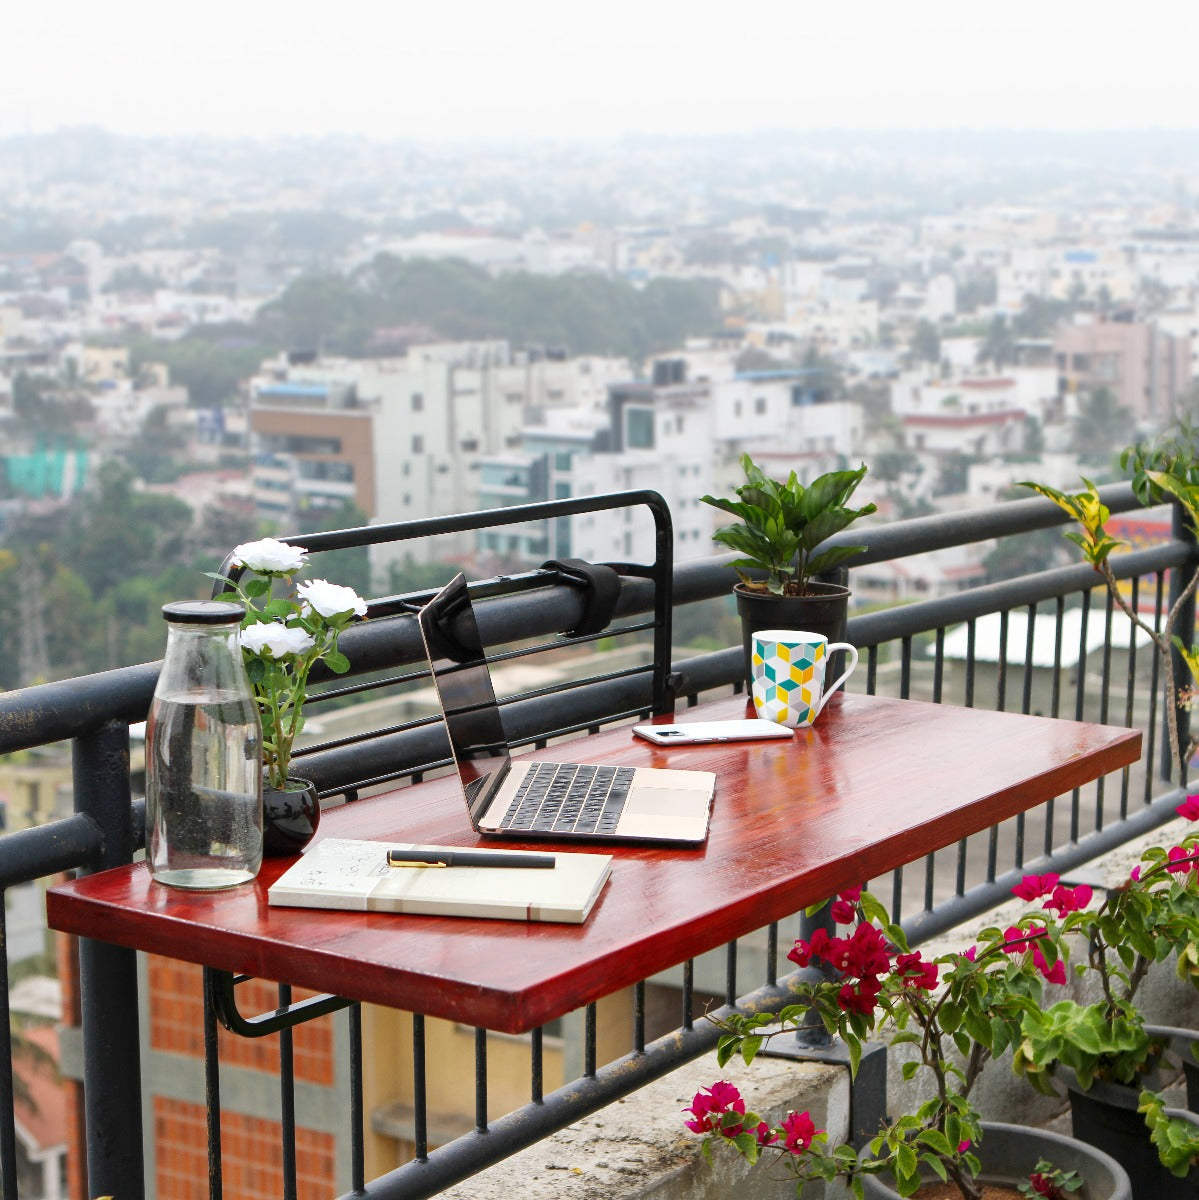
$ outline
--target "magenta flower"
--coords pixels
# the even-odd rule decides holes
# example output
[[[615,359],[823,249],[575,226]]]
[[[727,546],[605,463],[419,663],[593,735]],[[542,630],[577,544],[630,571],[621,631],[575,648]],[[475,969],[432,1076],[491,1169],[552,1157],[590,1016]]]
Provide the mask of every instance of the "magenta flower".
[[[1056,911],[1060,917],[1065,917],[1068,913],[1082,910],[1089,904],[1093,894],[1093,889],[1088,885],[1082,884],[1072,888],[1060,885],[1054,888],[1052,896],[1043,903],[1042,907],[1047,910]]]
[[[1175,810],[1178,815],[1189,821],[1194,821],[1199,820],[1199,794],[1189,795],[1183,804],[1179,805]]]
[[[1196,861],[1199,857],[1196,852],[1189,851],[1180,846],[1176,846],[1169,849],[1167,853],[1168,862],[1167,871],[1176,874],[1199,868]]]
[[[823,1131],[817,1130],[808,1112],[800,1113],[790,1112],[784,1119],[781,1126],[784,1137],[784,1148],[794,1154],[804,1153],[810,1146],[815,1136]]]
[[[901,954],[897,956],[895,964],[895,973],[902,981],[904,987],[930,991],[937,986],[939,968],[937,964],[923,961],[921,954],[917,951],[909,954]]]
[[[1063,960],[1058,958],[1051,968],[1039,946],[1034,944],[1032,948],[1032,958],[1035,965],[1047,982],[1055,984],[1065,984],[1066,980],[1065,966]]]
[[[1050,894],[1059,882],[1059,875],[1050,873],[1043,875],[1029,875],[1023,876],[1021,883],[1012,888],[1013,894],[1026,901],[1031,901]]]
[[[845,1012],[857,1012],[867,1016],[872,1014],[881,991],[881,983],[875,976],[869,976],[855,981],[846,982],[838,992],[837,1003]]]
[[[958,1154],[963,1154],[969,1149],[972,1144],[971,1140],[966,1139],[959,1142],[957,1149]]]
[[[692,1105],[682,1111],[693,1113],[693,1119],[685,1122],[686,1127],[696,1134],[714,1132],[727,1137],[736,1137],[742,1130],[741,1124],[723,1126],[722,1116],[727,1113],[745,1114],[745,1103],[736,1086],[724,1081],[718,1081],[694,1095]]]
[[[976,961],[977,953],[977,945],[972,945],[962,952],[960,956],[973,963]]]
[[[759,1145],[764,1146],[770,1145],[778,1140],[778,1133],[766,1122],[762,1120],[756,1128],[754,1132]]]

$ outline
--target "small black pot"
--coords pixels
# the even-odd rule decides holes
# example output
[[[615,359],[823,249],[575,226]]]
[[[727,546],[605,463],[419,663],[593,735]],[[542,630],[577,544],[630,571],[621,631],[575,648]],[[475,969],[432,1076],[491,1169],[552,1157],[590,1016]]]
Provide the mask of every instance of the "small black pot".
[[[269,785],[264,775],[263,790],[263,853],[267,856],[290,856],[298,854],[311,840],[318,828],[320,816],[320,806],[315,785],[312,781],[289,776],[287,789],[277,789]]]
[[[751,688],[752,638],[754,633],[769,629],[781,629],[822,634],[831,642],[844,641],[850,589],[836,584],[810,583],[809,593],[801,596],[779,596],[738,583],[734,588],[743,637],[744,675],[747,691]],[[842,668],[838,661],[829,661],[826,673],[828,680],[836,679]]]
[[[975,1151],[982,1165],[979,1181],[1015,1187],[1027,1180],[1042,1157],[1062,1171],[1078,1171],[1084,1183],[1083,1195],[1089,1200],[1132,1200],[1134,1194],[1126,1171],[1115,1159],[1097,1148],[1070,1137],[1043,1129],[1009,1124],[982,1122],[982,1141]],[[899,1193],[877,1176],[868,1176],[863,1179],[866,1200],[895,1200]]]
[[[1137,1111],[1141,1088],[1096,1079],[1088,1090],[1082,1090],[1074,1073],[1059,1066],[1055,1070],[1055,1076],[1065,1083],[1070,1104],[1073,1135],[1095,1147],[1101,1147],[1123,1167],[1132,1181],[1132,1200],[1197,1200],[1199,1196],[1199,1177],[1194,1170],[1185,1178],[1176,1177],[1162,1165],[1143,1115]],[[1154,1080],[1147,1080],[1146,1085],[1156,1089]]]

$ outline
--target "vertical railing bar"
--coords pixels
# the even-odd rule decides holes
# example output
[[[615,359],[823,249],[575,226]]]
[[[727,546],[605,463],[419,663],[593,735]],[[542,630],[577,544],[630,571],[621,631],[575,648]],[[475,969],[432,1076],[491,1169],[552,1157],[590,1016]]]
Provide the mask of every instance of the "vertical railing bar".
[[[585,1077],[594,1078],[597,1070],[597,1007],[594,1002],[587,1005],[585,1009],[584,1070]]]
[[[1130,624],[1124,713],[1124,724],[1128,727],[1132,727],[1134,718],[1134,697],[1138,666],[1137,629]],[[1121,785],[1119,807],[1119,816],[1122,821],[1128,817],[1130,805],[1131,769],[1126,767],[1121,774]],[[1136,576],[1131,581],[1131,591],[1130,604],[1134,612],[1139,612],[1141,576]]]
[[[941,703],[943,694],[944,668],[944,656],[945,626],[939,626],[936,630],[935,643],[933,690],[932,698],[934,703]]]
[[[764,982],[766,986],[772,986],[777,982],[778,970],[779,926],[777,922],[771,922],[767,929],[766,954],[766,974]]]
[[[1157,718],[1159,698],[1161,689],[1161,668],[1160,657],[1155,648],[1151,654],[1150,683],[1149,693],[1150,704],[1146,735],[1146,749],[1142,759],[1146,764],[1144,792],[1144,804],[1148,807],[1152,802],[1152,793],[1154,777],[1153,763],[1158,760],[1157,740],[1160,736]],[[1165,574],[1159,571],[1156,577],[1154,630],[1161,633],[1165,599]]]
[[[1107,725],[1110,707],[1113,620],[1116,606],[1112,594],[1109,589],[1106,593],[1105,620],[1105,630],[1102,661],[1099,722]],[[1096,782],[1095,821],[1094,827],[1097,832],[1103,829],[1106,785],[1106,776],[1101,776]]]
[[[1054,655],[1050,715],[1054,718],[1060,717],[1062,692],[1061,684],[1062,678],[1062,665],[1065,601],[1065,596],[1057,596],[1055,606],[1055,624]]]
[[[361,1192],[365,1186],[364,1084],[362,1064],[362,1025],[361,1004],[355,1003],[348,1007],[349,1041],[350,1135],[351,1149],[351,1181],[353,1189]]]
[[[203,991],[203,1036],[205,1055],[205,1089],[208,1150],[209,1200],[222,1200],[223,1186],[220,1119],[221,1118],[217,1020],[213,998],[216,986],[215,972],[206,966],[203,970],[205,984]]]
[[[540,1104],[544,1099],[544,1031],[542,1027],[536,1027],[530,1034],[530,1087],[531,1103]]]
[[[911,670],[913,637],[909,635],[901,638],[901,663],[900,698],[909,700],[911,689]]]
[[[418,1161],[426,1161],[428,1157],[427,1065],[426,1054],[425,1021],[423,1014],[412,1013],[414,1133],[415,1156]]]
[[[475,1027],[475,1127],[477,1133],[486,1133],[488,1126],[488,1054],[487,1031],[481,1027]]]
[[[729,1005],[735,1005],[737,997],[737,972],[738,950],[737,943],[734,939],[726,944],[726,964],[725,1003]]]
[[[988,845],[986,879],[988,883],[994,882],[997,876],[998,841],[999,829],[998,825],[992,825],[988,832]]]
[[[1005,711],[1006,701],[1006,690],[1008,659],[1008,639],[1010,620],[1010,610],[1005,609],[1000,614],[999,634],[997,652],[997,667],[996,710],[1001,712]]]
[[[12,1065],[12,1047],[8,960],[7,905],[7,888],[0,892],[0,947],[4,948],[0,956],[0,1102],[3,1106],[4,1119],[0,1126],[0,1170],[2,1178],[4,1200],[19,1200],[17,1168],[17,1146],[15,1116],[15,1088]]]
[[[633,1042],[635,1052],[640,1054],[645,1052],[645,1011],[646,991],[645,980],[640,980],[633,986]]]
[[[1035,650],[1035,637],[1037,622],[1037,606],[1035,602],[1028,605],[1026,612],[1026,634],[1024,656],[1024,673],[1021,706],[1022,713],[1030,715],[1032,707],[1032,685],[1035,666],[1034,658]]]
[[[297,1192],[296,1167],[296,1143],[294,1056],[293,1032],[291,1027],[284,1027],[279,1034],[280,1085],[283,1188],[283,1200],[296,1200]],[[292,988],[286,984],[278,984],[277,989],[279,1011],[285,1011],[291,1004]]]
[[[898,866],[892,874],[892,896],[891,911],[895,920],[899,920],[902,912],[903,888],[903,866]]]
[[[681,1027],[686,1030],[692,1029],[694,1025],[693,1011],[694,989],[694,959],[687,959],[683,966],[683,977],[681,993],[682,1016]]]
[[[869,647],[867,660],[866,687],[867,694],[875,695],[877,691],[877,678],[879,655],[879,646],[876,644]]]
[[[934,906],[935,854],[930,852],[925,858],[924,912],[931,912]]]
[[[964,706],[971,709],[974,705],[975,665],[976,639],[976,620],[972,618],[967,621],[967,645],[965,675],[965,687]]]
[[[1082,593],[1080,612],[1081,616],[1075,673],[1075,720],[1082,721],[1084,712],[1085,679],[1086,673],[1086,647],[1091,605],[1091,591],[1087,590]],[[1070,837],[1071,845],[1079,842],[1081,823],[1081,788],[1075,787],[1071,794]]]
[[[955,895],[961,898],[965,893],[968,852],[968,838],[963,838],[958,841],[957,852],[957,865],[955,881]]]

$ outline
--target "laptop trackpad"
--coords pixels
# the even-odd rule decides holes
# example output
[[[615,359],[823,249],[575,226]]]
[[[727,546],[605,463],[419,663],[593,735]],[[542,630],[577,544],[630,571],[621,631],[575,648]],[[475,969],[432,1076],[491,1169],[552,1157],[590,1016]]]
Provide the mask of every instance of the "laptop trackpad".
[[[625,815],[661,817],[666,816],[695,816],[698,807],[702,813],[702,807],[697,804],[698,797],[694,787],[688,790],[668,788],[649,787],[637,789],[631,796]]]

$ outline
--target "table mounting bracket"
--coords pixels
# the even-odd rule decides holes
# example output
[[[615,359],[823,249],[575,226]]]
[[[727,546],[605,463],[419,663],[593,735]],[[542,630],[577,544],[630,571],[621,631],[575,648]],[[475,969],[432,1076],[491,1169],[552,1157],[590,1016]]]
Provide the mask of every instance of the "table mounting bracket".
[[[245,1016],[238,1010],[235,994],[235,987],[253,977],[207,967],[204,973],[205,987],[217,1018],[226,1029],[239,1036],[253,1038],[271,1035],[351,1006],[355,1001],[331,994],[319,994],[255,1016]]]

